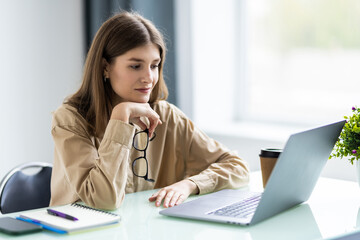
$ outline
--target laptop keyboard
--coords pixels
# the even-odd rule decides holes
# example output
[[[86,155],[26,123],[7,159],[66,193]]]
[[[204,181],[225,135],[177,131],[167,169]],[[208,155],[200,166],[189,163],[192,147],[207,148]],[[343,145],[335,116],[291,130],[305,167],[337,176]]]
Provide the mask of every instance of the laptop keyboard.
[[[245,218],[252,217],[258,205],[261,198],[261,193],[257,193],[250,197],[244,199],[239,202],[229,205],[212,212],[210,213],[221,216],[226,216],[238,218]]]

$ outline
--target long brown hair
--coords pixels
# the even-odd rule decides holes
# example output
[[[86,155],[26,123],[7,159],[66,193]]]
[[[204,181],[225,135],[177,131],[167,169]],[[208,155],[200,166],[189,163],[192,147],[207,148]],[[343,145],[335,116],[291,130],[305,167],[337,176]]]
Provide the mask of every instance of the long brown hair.
[[[68,98],[65,102],[66,103],[76,108],[81,115],[85,118],[88,123],[88,129],[92,135],[98,137],[104,132],[111,115],[113,107],[111,99],[114,93],[109,82],[103,80],[104,67],[103,60],[104,58],[110,65],[116,57],[121,55],[132,49],[149,43],[153,43],[159,47],[161,61],[159,65],[159,79],[150,96],[149,103],[152,104],[160,100],[165,100],[169,94],[163,76],[163,68],[166,51],[165,43],[162,35],[150,21],[135,13],[121,12],[108,19],[100,28],[96,34],[91,45],[86,59],[82,81],[82,85],[77,92]]]

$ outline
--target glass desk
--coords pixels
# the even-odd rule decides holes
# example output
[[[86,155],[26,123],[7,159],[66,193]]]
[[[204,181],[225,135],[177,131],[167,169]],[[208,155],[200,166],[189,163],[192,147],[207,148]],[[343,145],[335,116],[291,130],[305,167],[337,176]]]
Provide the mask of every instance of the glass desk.
[[[93,239],[114,240],[154,239],[158,240],[165,239],[222,239],[267,240],[272,239],[281,240],[302,239],[327,239],[336,236],[360,230],[360,190],[357,182],[346,181],[327,178],[320,178],[309,200],[306,202],[269,219],[249,227],[175,218],[163,216],[158,213],[162,208],[155,207],[153,203],[148,202],[148,197],[156,190],[127,194],[121,208],[115,211],[123,217],[119,225],[105,229],[97,230],[71,235],[62,235],[46,231],[38,233],[16,237],[16,239],[57,239],[61,238],[89,240]],[[256,191],[262,190],[261,172],[253,172],[251,176],[251,181],[248,189]],[[11,235],[0,234],[0,239],[11,238]],[[14,213],[9,216],[18,216],[20,213]],[[193,195],[189,200],[198,197]]]

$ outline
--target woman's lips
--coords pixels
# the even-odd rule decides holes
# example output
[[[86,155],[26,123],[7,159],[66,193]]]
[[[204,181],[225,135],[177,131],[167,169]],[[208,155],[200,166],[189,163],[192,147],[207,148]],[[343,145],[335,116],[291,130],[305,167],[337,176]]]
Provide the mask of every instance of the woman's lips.
[[[151,92],[151,88],[138,88],[134,90],[141,92],[142,93],[150,93]]]

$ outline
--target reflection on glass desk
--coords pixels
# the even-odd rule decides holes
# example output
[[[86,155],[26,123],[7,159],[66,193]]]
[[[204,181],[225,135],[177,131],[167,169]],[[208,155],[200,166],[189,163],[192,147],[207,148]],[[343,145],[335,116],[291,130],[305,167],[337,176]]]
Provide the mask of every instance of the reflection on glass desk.
[[[158,213],[161,208],[155,207],[153,203],[148,203],[148,198],[156,190],[127,194],[121,208],[115,211],[122,216],[121,224],[114,227],[72,235],[60,235],[49,232],[44,232],[17,237],[17,239],[56,239],[60,238],[75,239],[108,239],[113,240],[154,239],[158,240],[165,239],[233,239],[256,240],[273,239],[282,240],[299,239],[303,240],[310,239],[329,239],[352,232],[360,231],[360,189],[356,182],[347,181],[325,178],[320,178],[309,200],[274,217],[249,227],[176,218],[163,216]],[[262,190],[261,174],[257,172],[251,174],[250,186],[245,188],[255,191]],[[0,233],[0,239],[6,239],[11,237]],[[193,196],[189,200],[197,198]],[[14,216],[20,214],[8,214]]]

